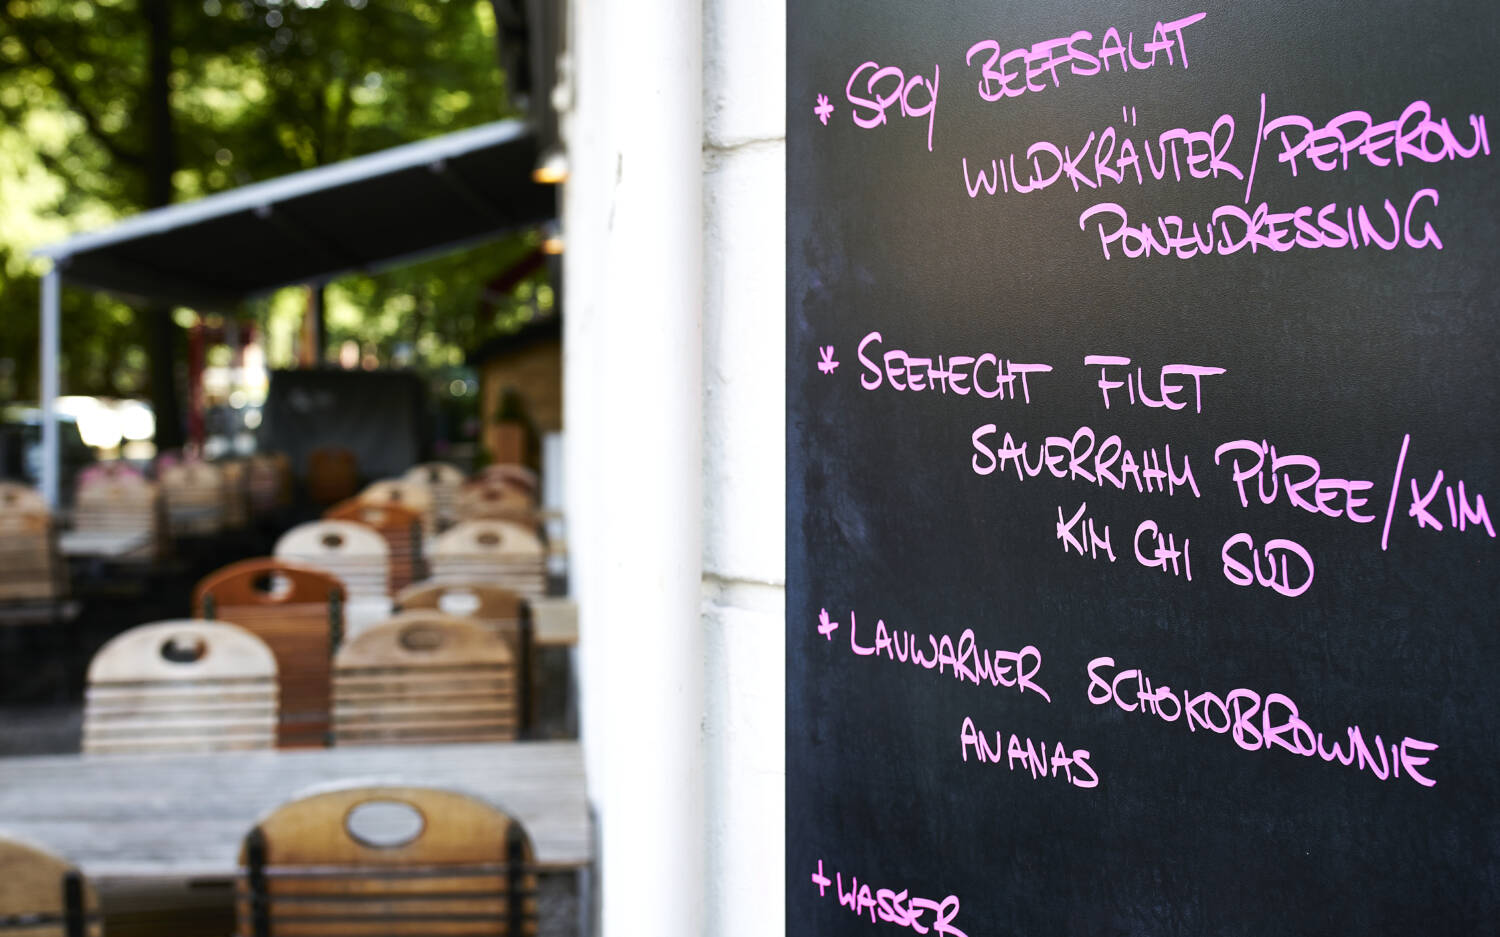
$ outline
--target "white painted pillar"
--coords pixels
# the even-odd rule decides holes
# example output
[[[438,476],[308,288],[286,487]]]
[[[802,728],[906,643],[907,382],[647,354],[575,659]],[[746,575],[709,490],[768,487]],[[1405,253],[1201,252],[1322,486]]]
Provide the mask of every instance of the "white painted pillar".
[[[606,772],[600,800],[600,884],[602,937],[703,937],[705,891],[703,789],[704,642],[700,614],[702,563],[702,320],[703,268],[701,0],[636,0],[589,5],[604,38],[603,58],[577,62],[578,70],[598,69],[607,104],[591,114],[606,121],[606,158],[596,217],[603,223],[596,290],[597,415],[592,463],[582,468],[597,491],[598,523],[590,523],[593,585],[588,600],[606,653],[593,659],[591,680],[607,694],[600,714]]]
[[[49,507],[55,510],[59,504],[61,477],[59,434],[56,419],[56,400],[60,392],[60,299],[61,277],[59,268],[55,265],[44,275],[41,287],[40,322],[40,400],[42,415],[42,448],[41,491]]]

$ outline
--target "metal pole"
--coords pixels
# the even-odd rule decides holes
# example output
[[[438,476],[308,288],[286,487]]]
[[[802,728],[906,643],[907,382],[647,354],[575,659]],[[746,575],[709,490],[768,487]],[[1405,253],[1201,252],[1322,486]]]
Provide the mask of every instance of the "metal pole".
[[[42,446],[41,491],[49,507],[54,509],[58,506],[61,482],[59,436],[56,420],[56,399],[59,395],[60,343],[60,294],[61,280],[59,267],[55,264],[43,278],[41,295],[40,352],[40,399],[42,414]]]

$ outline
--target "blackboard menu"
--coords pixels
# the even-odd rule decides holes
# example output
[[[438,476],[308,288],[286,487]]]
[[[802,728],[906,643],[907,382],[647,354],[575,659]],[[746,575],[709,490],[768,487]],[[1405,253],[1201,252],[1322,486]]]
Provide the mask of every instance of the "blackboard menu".
[[[1500,6],[1489,2],[1174,2],[800,0],[787,8],[787,933],[793,935],[1430,935],[1500,933],[1500,417],[1500,166],[1489,122],[1500,121]]]

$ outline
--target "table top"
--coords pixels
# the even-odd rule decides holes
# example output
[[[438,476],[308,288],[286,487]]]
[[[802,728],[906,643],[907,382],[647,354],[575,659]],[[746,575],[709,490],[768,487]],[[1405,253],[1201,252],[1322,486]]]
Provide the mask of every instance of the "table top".
[[[578,611],[576,602],[572,598],[548,597],[528,599],[534,627],[533,641],[540,646],[572,646],[578,644]]]
[[[0,834],[24,839],[70,859],[91,879],[228,879],[236,875],[239,844],[260,816],[315,787],[394,782],[454,789],[485,799],[521,821],[531,837],[538,866],[560,869],[580,868],[592,859],[592,838],[580,746],[574,741],[455,745],[360,747],[159,756],[43,756],[0,760]]]
[[[66,556],[116,558],[125,557],[150,543],[150,534],[143,531],[67,531],[60,534],[58,540],[59,551]]]

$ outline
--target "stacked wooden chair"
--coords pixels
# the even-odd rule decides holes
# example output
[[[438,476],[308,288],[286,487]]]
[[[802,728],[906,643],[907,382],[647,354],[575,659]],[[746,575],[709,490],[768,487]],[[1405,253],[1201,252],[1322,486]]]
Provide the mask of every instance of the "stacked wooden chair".
[[[358,490],[359,476],[357,457],[353,451],[340,447],[320,447],[312,450],[308,456],[306,487],[309,498],[316,504],[331,505],[352,496]]]
[[[478,479],[465,483],[461,488],[457,504],[457,514],[460,521],[494,519],[514,520],[520,523],[535,523],[537,513],[535,504],[530,494],[522,489],[497,481]]]
[[[280,702],[276,739],[278,747],[324,747],[329,727],[330,667],[332,654],[343,634],[343,586],[333,575],[320,571],[269,558],[240,561],[205,577],[195,589],[194,608],[197,616],[231,622],[255,634],[270,647],[276,659]]]
[[[324,513],[325,519],[357,523],[374,530],[386,542],[388,550],[388,590],[394,596],[413,582],[426,578],[426,569],[423,552],[422,519],[416,512],[396,504],[371,504],[352,499],[334,506]]]
[[[485,582],[509,589],[529,598],[545,596],[546,592],[545,547],[533,527],[502,520],[477,520],[461,522],[438,537],[430,550],[429,563],[433,581]]]
[[[428,462],[412,467],[403,477],[405,481],[424,486],[429,493],[438,530],[445,529],[458,521],[457,507],[459,492],[465,481],[464,473],[454,466],[439,462]]]
[[[222,470],[218,465],[202,462],[187,462],[162,466],[159,475],[159,482],[165,500],[170,534],[174,537],[193,536],[211,536],[218,533],[224,528],[227,502],[226,486]]]
[[[252,514],[263,516],[276,513],[290,506],[292,498],[292,480],[290,462],[285,453],[274,452],[256,454],[249,459],[247,484]]]
[[[101,937],[101,918],[99,900],[95,891],[77,869],[61,858],[31,845],[0,837],[0,933],[14,934],[18,937]]]
[[[20,484],[0,482],[0,602],[52,601],[64,597],[68,590],[67,566],[57,549],[55,526],[45,501],[39,493]]]
[[[516,655],[505,641],[471,620],[429,612],[413,612],[397,616],[351,639],[335,654],[333,682],[333,741],[336,746],[371,744],[505,741],[517,738],[522,728],[525,689]]]
[[[454,792],[411,787],[366,787],[321,792],[281,806],[262,819],[243,841],[236,893],[237,937],[272,937],[276,935],[410,935],[460,937],[533,937],[538,931],[535,861],[530,839],[517,821],[487,803]]]
[[[359,493],[358,500],[362,503],[380,505],[396,505],[413,511],[421,517],[423,531],[426,536],[432,537],[438,530],[437,518],[432,494],[425,484],[401,479],[388,479],[374,482]]]
[[[251,522],[250,484],[250,464],[248,460],[240,459],[233,459],[214,463],[220,468],[224,483],[224,527],[231,529],[245,529]]]
[[[512,590],[479,582],[450,581],[446,582],[430,580],[416,583],[397,593],[395,601],[398,612],[428,611],[472,619],[520,650],[517,644],[524,620],[525,602],[520,594]]]
[[[191,753],[275,747],[278,716],[277,668],[273,653],[264,641],[241,627],[217,621],[183,620],[144,624],[118,635],[95,654],[88,671],[82,747],[85,754]]]
[[[280,560],[324,571],[336,577],[344,586],[344,621],[347,634],[351,635],[389,616],[392,607],[389,585],[389,547],[380,533],[363,524],[345,520],[321,520],[301,524],[286,532],[276,543],[272,553]]]
[[[129,472],[99,477],[80,487],[75,499],[72,530],[81,534],[126,534],[141,537],[141,546],[116,559],[126,562],[149,563],[164,557],[168,551],[168,529],[166,509],[160,488],[137,473]]]
[[[476,475],[477,479],[485,482],[502,484],[523,492],[535,502],[538,488],[538,479],[536,473],[524,465],[509,463],[495,463],[487,466]]]

